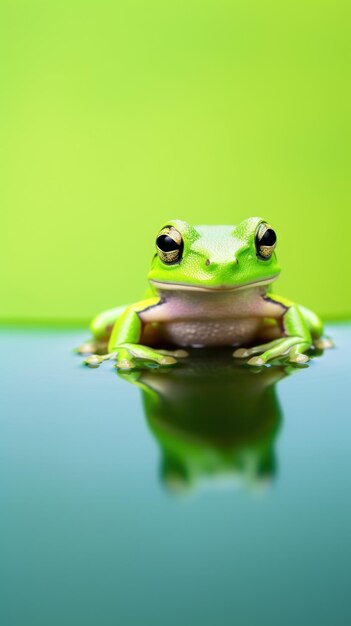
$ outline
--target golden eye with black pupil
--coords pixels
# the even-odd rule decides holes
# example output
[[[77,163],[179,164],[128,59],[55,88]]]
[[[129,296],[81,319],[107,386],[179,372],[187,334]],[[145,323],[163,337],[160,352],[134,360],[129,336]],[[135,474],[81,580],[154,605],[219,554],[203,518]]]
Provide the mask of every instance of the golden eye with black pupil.
[[[169,264],[173,264],[177,263],[181,260],[183,249],[183,240],[181,234],[172,226],[166,226],[160,232],[156,240],[156,244],[157,252],[162,262]]]
[[[275,231],[271,228],[269,224],[265,223],[261,223],[258,228],[256,235],[255,241],[256,249],[258,257],[264,260],[269,260],[276,246],[277,240]]]

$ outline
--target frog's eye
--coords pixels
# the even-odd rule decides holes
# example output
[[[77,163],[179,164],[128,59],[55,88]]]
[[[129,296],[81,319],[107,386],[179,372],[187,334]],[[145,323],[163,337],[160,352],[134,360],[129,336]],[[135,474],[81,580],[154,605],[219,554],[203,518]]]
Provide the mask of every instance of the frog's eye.
[[[277,240],[275,231],[271,228],[269,224],[265,223],[261,223],[258,228],[256,235],[255,242],[257,254],[260,258],[267,260],[271,257],[276,246]]]
[[[157,252],[162,261],[167,264],[173,264],[178,262],[181,260],[183,249],[183,240],[181,234],[172,226],[167,226],[162,229],[157,238],[156,243]]]

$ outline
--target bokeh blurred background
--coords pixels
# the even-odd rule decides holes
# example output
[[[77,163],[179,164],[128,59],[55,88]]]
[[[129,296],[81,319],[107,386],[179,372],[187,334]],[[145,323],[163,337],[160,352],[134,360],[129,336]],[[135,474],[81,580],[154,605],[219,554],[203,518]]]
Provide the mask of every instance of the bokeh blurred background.
[[[34,320],[86,323],[95,312],[111,306],[138,299],[146,286],[145,279],[157,231],[169,218],[178,217],[193,223],[232,223],[257,214],[269,220],[279,235],[278,253],[283,269],[277,288],[285,295],[315,309],[327,319],[346,318],[351,314],[349,287],[350,191],[350,4],[341,0],[296,0],[282,3],[277,0],[180,0],[176,2],[133,0],[62,0],[58,2],[39,0],[2,0],[0,24],[1,73],[0,124],[1,149],[0,186],[1,226],[1,320],[23,321]]]
[[[0,626],[233,626],[344,626],[350,624],[351,438],[349,372],[351,325],[327,323],[327,330],[337,346],[305,368],[280,366],[254,371],[228,357],[229,353],[195,354],[178,368],[116,374],[112,361],[93,371],[72,351],[86,339],[89,319],[103,309],[141,298],[158,229],[173,216],[196,223],[235,223],[254,214],[267,219],[278,233],[278,254],[283,270],[276,290],[320,313],[326,321],[351,318],[350,275],[351,187],[350,2],[341,0],[0,0],[0,334],[2,362],[0,402],[1,562]]]

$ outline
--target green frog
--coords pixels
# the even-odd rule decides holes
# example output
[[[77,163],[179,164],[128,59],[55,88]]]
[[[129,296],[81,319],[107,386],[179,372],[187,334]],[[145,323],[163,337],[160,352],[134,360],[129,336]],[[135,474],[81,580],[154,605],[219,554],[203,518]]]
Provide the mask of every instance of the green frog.
[[[80,347],[78,351],[89,356],[85,362],[92,367],[98,367],[104,360],[115,359],[117,369],[130,370],[145,364],[155,366],[170,366],[188,355],[186,348],[234,346],[233,358],[246,359],[249,366],[263,366],[273,360],[283,357],[294,363],[305,364],[309,359],[307,352],[314,346],[319,349],[332,347],[331,340],[323,336],[323,324],[319,317],[310,310],[274,293],[271,287],[281,272],[276,254],[277,236],[271,225],[259,217],[250,217],[237,225],[193,226],[182,220],[170,220],[156,235],[154,254],[148,275],[149,289],[144,299],[125,307],[117,307],[101,313],[94,318],[91,325],[93,340]],[[107,354],[94,354],[104,342],[108,347]]]

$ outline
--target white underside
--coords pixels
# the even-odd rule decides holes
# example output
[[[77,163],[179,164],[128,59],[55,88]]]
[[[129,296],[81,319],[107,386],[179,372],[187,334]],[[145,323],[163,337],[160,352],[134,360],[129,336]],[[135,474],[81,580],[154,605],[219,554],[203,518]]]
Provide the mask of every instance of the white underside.
[[[224,319],[217,321],[200,321],[192,320],[173,322],[167,322],[159,324],[159,330],[160,336],[165,342],[184,347],[206,347],[243,345],[247,343],[251,343],[260,333],[260,328],[262,325],[262,320],[255,318],[248,318],[246,319]]]
[[[160,290],[162,303],[151,308],[140,314],[140,318],[144,322],[146,334],[152,330],[156,341],[160,340],[179,346],[207,347],[241,345],[253,343],[257,340],[264,337],[265,318],[278,319],[283,314],[282,306],[265,298],[265,287],[255,285],[249,289],[234,291],[222,290],[217,293],[191,290]],[[280,327],[276,325],[276,337]]]

